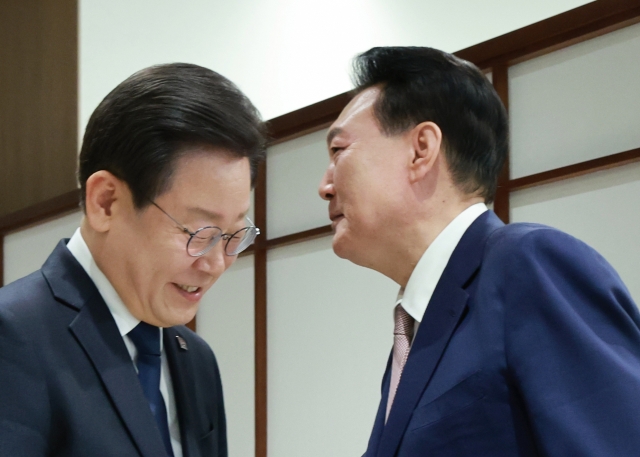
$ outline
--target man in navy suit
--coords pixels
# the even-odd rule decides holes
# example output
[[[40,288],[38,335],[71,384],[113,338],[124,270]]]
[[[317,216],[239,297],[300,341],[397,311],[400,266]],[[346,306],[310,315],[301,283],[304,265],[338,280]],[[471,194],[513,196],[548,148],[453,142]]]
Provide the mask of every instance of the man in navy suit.
[[[624,285],[610,265],[592,249],[565,233],[537,224],[504,224],[484,205],[494,200],[497,178],[508,152],[508,120],[503,106],[488,80],[474,65],[431,48],[374,48],[356,58],[356,95],[328,131],[329,164],[318,191],[328,203],[334,232],[333,249],[338,256],[378,271],[400,284],[395,316],[394,347],[382,383],[382,397],[365,457],[640,456],[640,314]]]
[[[153,457],[227,457],[226,426],[221,382],[214,354],[203,340],[183,325],[193,319],[202,296],[260,232],[246,216],[257,168],[265,153],[264,126],[251,102],[230,81],[213,71],[191,64],[168,64],[141,70],[119,85],[100,103],[87,125],[79,160],[79,178],[84,216],[80,227],[70,240],[62,240],[39,271],[0,289],[0,456]]]

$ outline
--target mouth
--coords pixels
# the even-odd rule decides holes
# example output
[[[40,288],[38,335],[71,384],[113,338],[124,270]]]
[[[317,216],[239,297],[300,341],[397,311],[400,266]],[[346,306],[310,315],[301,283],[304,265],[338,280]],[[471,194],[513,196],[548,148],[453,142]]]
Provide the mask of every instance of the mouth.
[[[344,217],[345,216],[341,213],[331,213],[330,215],[330,219],[332,222],[331,226],[334,231],[335,231],[337,226],[339,223]]]
[[[330,220],[333,222],[345,216],[341,213],[337,212],[331,212],[329,215]]]
[[[203,289],[199,286],[190,285],[184,284],[173,283],[173,285],[178,292],[189,301],[198,302],[202,297],[203,293]]]
[[[178,287],[187,292],[190,293],[196,292],[199,288],[198,286],[193,286],[177,284]]]

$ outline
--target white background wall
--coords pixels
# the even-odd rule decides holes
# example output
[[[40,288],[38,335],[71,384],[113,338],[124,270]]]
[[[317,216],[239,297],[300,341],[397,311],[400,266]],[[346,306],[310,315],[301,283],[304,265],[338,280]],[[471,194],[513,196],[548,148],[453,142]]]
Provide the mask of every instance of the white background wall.
[[[253,254],[239,259],[218,280],[203,299],[198,312],[197,332],[207,341],[214,351],[222,374],[224,398],[225,399],[230,457],[254,456],[255,442],[253,428],[255,418],[254,381],[254,271]]]
[[[28,274],[40,268],[61,238],[71,238],[80,223],[82,213],[78,211],[73,213],[5,236],[3,261],[4,271],[4,284],[7,284]]]
[[[640,147],[640,77],[640,26],[635,25],[509,68],[509,112],[511,123],[511,177],[516,178]]]
[[[334,255],[331,246],[331,236],[273,250],[268,254],[268,456],[296,457],[359,456],[364,452],[380,398],[381,379],[393,340],[392,312],[399,287],[389,279],[374,271],[359,267]]]
[[[503,34],[587,3],[583,0],[452,0],[326,0],[319,2],[292,0],[132,0],[80,0],[79,127],[81,133],[93,109],[112,88],[134,72],[149,65],[177,61],[187,61],[212,68],[234,81],[254,102],[265,118],[269,119],[344,92],[351,88],[348,73],[351,57],[376,45],[411,45],[430,46],[453,52]]]

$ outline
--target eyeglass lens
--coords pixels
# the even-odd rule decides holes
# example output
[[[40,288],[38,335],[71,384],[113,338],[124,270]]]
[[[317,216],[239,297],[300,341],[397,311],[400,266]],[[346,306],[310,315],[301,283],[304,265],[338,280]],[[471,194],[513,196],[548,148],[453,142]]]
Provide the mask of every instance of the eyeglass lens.
[[[203,255],[207,252],[223,237],[222,231],[216,227],[205,227],[195,232],[188,243],[187,250],[190,256],[199,256]],[[257,234],[257,229],[254,227],[246,227],[230,235],[223,236],[226,241],[225,246],[225,251],[227,255],[237,255],[251,245],[255,239]]]

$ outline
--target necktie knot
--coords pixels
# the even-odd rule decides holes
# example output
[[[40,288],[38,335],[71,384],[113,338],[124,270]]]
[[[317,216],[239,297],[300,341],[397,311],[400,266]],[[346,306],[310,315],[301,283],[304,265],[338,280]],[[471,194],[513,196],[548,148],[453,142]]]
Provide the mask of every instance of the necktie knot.
[[[140,355],[148,355],[159,356],[161,355],[160,346],[160,329],[144,322],[140,322],[133,330],[128,333],[128,335],[131,339],[136,347],[137,350]]]
[[[394,315],[395,324],[394,331],[394,335],[400,335],[408,337],[409,341],[413,335],[413,330],[415,321],[404,309],[399,303],[395,308]]]

